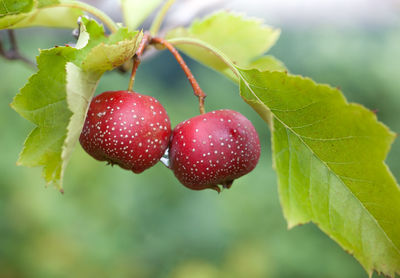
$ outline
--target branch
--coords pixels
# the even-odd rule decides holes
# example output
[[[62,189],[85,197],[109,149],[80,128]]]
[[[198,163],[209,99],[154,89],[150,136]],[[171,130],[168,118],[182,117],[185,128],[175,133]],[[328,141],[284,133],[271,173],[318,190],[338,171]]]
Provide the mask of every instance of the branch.
[[[0,36],[0,56],[3,56],[5,59],[10,60],[19,60],[23,62],[31,67],[35,69],[37,68],[35,63],[20,53],[14,31],[12,30],[7,30],[10,42],[10,48],[8,51],[3,48],[3,44]]]

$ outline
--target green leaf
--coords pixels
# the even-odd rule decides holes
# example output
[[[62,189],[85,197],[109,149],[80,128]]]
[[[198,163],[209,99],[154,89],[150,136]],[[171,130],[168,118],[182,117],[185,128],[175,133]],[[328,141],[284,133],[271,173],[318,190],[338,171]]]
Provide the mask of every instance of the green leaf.
[[[26,85],[14,99],[12,106],[19,114],[36,125],[34,129],[28,137],[17,163],[26,166],[43,166],[43,175],[47,183],[52,183],[61,190],[62,186],[62,179],[67,163],[81,131],[89,104],[100,78],[104,71],[104,66],[98,68],[93,65],[87,70],[82,67],[89,55],[98,45],[103,44],[107,47],[114,46],[115,53],[121,53],[112,57],[98,56],[96,60],[92,60],[96,64],[101,65],[108,64],[119,65],[132,57],[124,52],[134,53],[137,45],[137,33],[129,32],[122,27],[114,36],[106,37],[103,28],[97,22],[83,18],[82,21],[79,39],[75,48],[66,46],[53,48],[48,50],[42,50],[37,60],[38,64],[38,72],[31,77]],[[129,47],[125,46],[129,40]]]
[[[86,34],[90,33],[90,39],[85,47],[76,56],[75,63],[86,70],[95,71],[103,71],[110,70],[121,65],[133,56],[139,43],[140,43],[142,37],[142,33],[137,31],[133,32],[129,31],[126,27],[119,28],[118,32],[114,33],[108,37],[105,37],[104,28],[96,23],[95,21],[89,21],[85,18],[81,18],[84,24],[81,27],[81,32],[80,36],[86,36]],[[77,48],[82,48],[81,44],[78,40]]]
[[[38,26],[66,28],[73,28],[77,26],[77,20],[79,16],[83,15],[83,12],[77,9],[72,8],[60,7],[54,6],[59,2],[55,0],[41,0],[37,1],[29,0],[22,1],[8,0],[0,0],[0,29],[11,29]]]
[[[269,55],[267,55],[258,58],[254,60],[247,65],[243,67],[240,68],[245,69],[256,69],[260,71],[283,71],[287,72],[287,70],[284,64],[279,60],[273,56]],[[223,74],[229,78],[234,82],[239,83],[239,80],[237,76],[232,70],[231,68],[227,67],[223,72]],[[266,116],[264,112],[261,115]],[[268,124],[271,121],[267,120]],[[233,63],[232,66],[234,67]]]
[[[265,53],[274,45],[280,34],[280,30],[265,25],[258,19],[250,18],[246,18],[241,15],[234,13],[222,11],[214,14],[200,21],[195,21],[188,29],[180,28],[170,31],[166,36],[168,40],[183,39],[197,39],[217,49],[225,54],[232,63],[244,67],[251,65],[252,61]],[[232,77],[225,62],[219,59],[212,53],[206,49],[197,47],[196,45],[182,44],[177,47],[191,57],[214,69]]]
[[[285,71],[287,70],[285,66],[281,61],[274,57],[270,55],[266,55],[266,56],[261,57],[253,61],[249,64],[241,68],[252,69],[256,69],[260,71]]]
[[[73,150],[79,138],[87,112],[88,107],[96,88],[102,74],[102,71],[85,71],[69,61],[66,65],[67,74],[66,78],[67,100],[68,108],[72,113],[67,128],[67,135],[63,144],[61,156],[62,161],[61,176],[64,172]],[[62,175],[59,180],[62,180]]]
[[[273,154],[275,167],[278,174],[280,198],[284,213],[290,227],[311,221],[315,223],[326,233],[357,259],[371,276],[374,270],[393,277],[400,272],[400,189],[393,176],[384,161],[396,135],[377,120],[375,114],[360,105],[348,103],[339,90],[323,85],[319,85],[306,78],[290,75],[284,72],[275,72],[239,69],[241,96],[259,112],[273,115]]]
[[[112,44],[100,43],[89,52],[82,64],[83,70],[94,71],[105,71],[110,70],[121,65],[130,58],[134,55],[137,48],[138,47],[142,37],[142,33],[135,32],[136,36],[130,36],[126,35],[129,39],[122,40]],[[113,41],[115,34],[109,37],[109,41]],[[129,33],[125,30],[127,35]]]
[[[148,0],[144,1],[140,0],[120,0],[121,2],[122,9],[125,25],[131,30],[137,29],[142,22],[161,4],[163,0]]]
[[[66,74],[65,66],[70,57],[76,49],[69,47],[60,47],[47,50],[42,50],[37,60],[38,66],[38,72],[30,78],[27,84],[14,99],[12,106],[21,116],[32,122],[37,126],[31,133],[25,143],[17,164],[27,166],[43,166],[43,176],[47,183],[59,180],[61,176],[61,151],[66,135],[68,122],[72,114],[67,107],[66,92]]]
[[[34,4],[35,4],[33,0],[22,0],[24,1],[16,0],[0,0],[0,16],[11,14],[21,13],[28,12],[33,8]]]
[[[61,1],[57,0],[38,0],[38,7],[41,8],[46,6],[55,5],[59,3]]]

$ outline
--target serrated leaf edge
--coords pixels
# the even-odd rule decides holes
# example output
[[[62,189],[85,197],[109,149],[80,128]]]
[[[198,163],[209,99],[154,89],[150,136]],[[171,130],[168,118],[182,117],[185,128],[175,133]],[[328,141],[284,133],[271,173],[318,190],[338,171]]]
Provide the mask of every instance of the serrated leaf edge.
[[[400,251],[399,249],[388,236],[381,226],[376,220],[370,212],[351,190],[346,186],[341,178],[322,160],[316,155],[313,151],[304,141],[301,136],[300,136],[283,122],[278,118],[273,115],[273,120],[278,120],[285,128],[289,130],[299,138],[299,139],[306,147],[311,153],[315,157],[331,172],[340,180],[343,187],[355,198],[368,214],[372,220],[381,231],[384,235],[388,241],[400,255]],[[344,98],[346,105],[354,104],[371,113],[375,120],[386,129],[388,133],[392,135],[392,143],[397,135],[388,128],[384,123],[378,121],[376,115],[371,111],[359,104],[355,103],[350,103]],[[319,225],[313,221],[308,221],[292,223],[285,214],[285,218],[288,224],[288,229],[290,229],[297,225],[311,222],[317,225],[321,230],[326,231]],[[309,78],[298,75],[290,75],[296,77],[312,82],[313,85],[326,87],[330,89],[334,89],[340,92],[338,89],[332,87],[327,84],[317,84],[316,82]],[[239,72],[240,79],[245,83],[247,87],[256,99],[261,103],[263,103],[262,101],[252,89],[248,82],[243,77]],[[343,249],[352,254],[352,250],[344,247],[340,242],[336,240],[327,232],[325,233],[343,248]],[[372,269],[366,269],[367,273],[371,278],[374,271],[378,272],[376,266]],[[384,166],[388,171],[393,179],[396,180],[386,163],[383,161]],[[274,158],[273,164],[275,168],[276,163]],[[285,72],[286,76],[290,76],[287,72]],[[261,71],[254,69],[255,70],[261,73]],[[354,258],[358,259],[354,255]],[[268,107],[265,105],[266,109]]]

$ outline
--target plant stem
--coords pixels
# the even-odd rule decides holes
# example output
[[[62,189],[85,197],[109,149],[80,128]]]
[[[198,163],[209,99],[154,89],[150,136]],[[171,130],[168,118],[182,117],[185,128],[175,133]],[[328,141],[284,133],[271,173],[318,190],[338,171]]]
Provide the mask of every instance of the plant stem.
[[[150,41],[150,35],[147,33],[145,33],[133,58],[133,65],[129,83],[128,90],[129,91],[133,92],[133,87],[135,79],[136,72],[138,67],[139,67],[141,61],[140,58],[144,51],[148,45]]]
[[[160,44],[164,46],[173,54],[175,58],[178,62],[185,73],[193,89],[194,93],[199,99],[199,109],[201,114],[205,114],[204,101],[206,95],[202,90],[193,75],[185,62],[181,56],[172,44],[165,40],[161,38],[152,38],[150,42],[150,44]]]
[[[168,0],[163,6],[153,21],[153,22],[150,28],[150,33],[152,36],[156,36],[165,17],[167,12],[174,3],[177,0]]]
[[[90,5],[79,1],[67,0],[59,0],[59,3],[52,6],[50,7],[67,7],[79,9],[83,11],[87,12],[93,15],[102,21],[109,29],[112,33],[115,33],[119,28],[118,26],[107,14],[93,6]]]

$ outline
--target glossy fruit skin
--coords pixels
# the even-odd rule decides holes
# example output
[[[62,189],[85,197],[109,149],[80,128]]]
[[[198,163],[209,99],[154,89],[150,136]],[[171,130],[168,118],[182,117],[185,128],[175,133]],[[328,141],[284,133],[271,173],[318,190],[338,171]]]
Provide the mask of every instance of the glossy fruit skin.
[[[187,120],[177,125],[173,131],[169,150],[170,166],[178,180],[185,186],[191,189],[198,190],[209,188],[219,191],[219,184],[228,189],[234,180],[252,171],[256,166],[260,156],[260,145],[258,135],[254,127],[248,119],[238,112],[231,110],[219,110],[206,113]]]
[[[106,161],[112,164],[116,164],[124,169],[131,170],[135,173],[139,173],[147,169],[157,163],[167,149],[171,133],[171,127],[169,118],[164,108],[155,98],[128,91],[107,91],[93,98],[90,104],[84,125],[79,139],[82,146],[88,154],[100,161]]]

